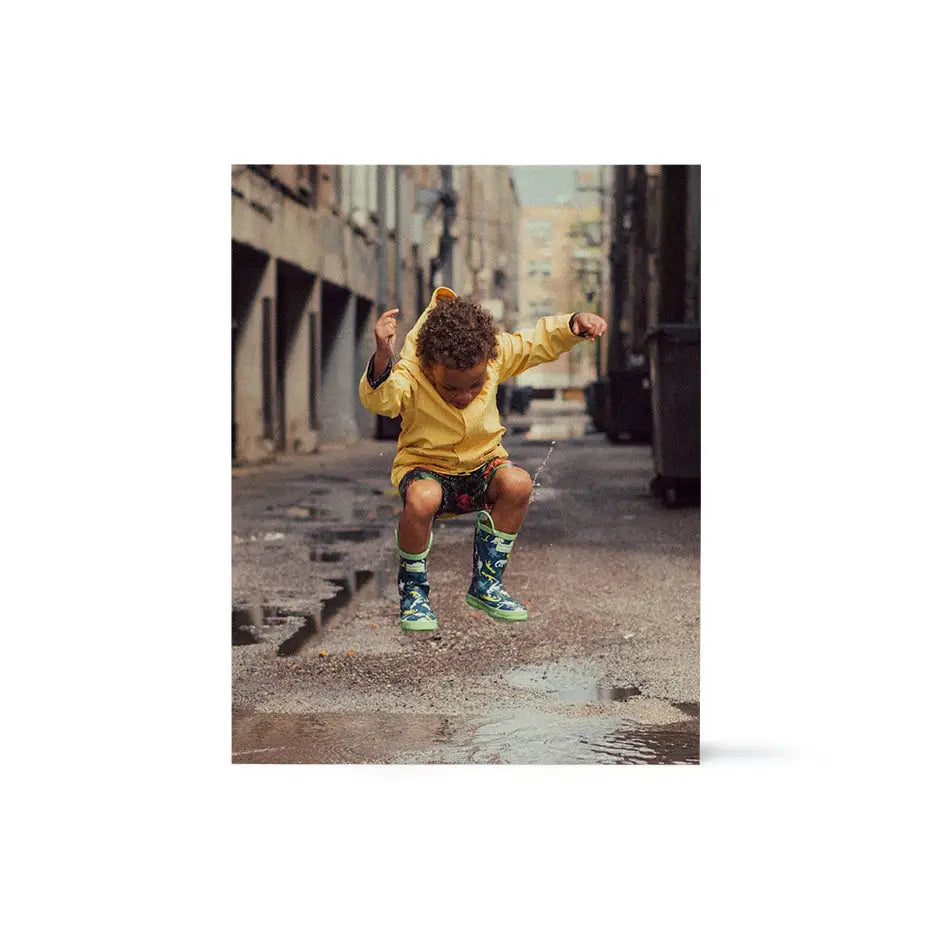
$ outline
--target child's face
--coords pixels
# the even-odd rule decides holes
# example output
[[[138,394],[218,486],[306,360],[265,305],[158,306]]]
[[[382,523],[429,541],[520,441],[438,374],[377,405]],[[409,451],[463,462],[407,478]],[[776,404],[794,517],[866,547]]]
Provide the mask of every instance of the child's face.
[[[430,370],[430,376],[437,391],[446,402],[459,409],[465,408],[481,391],[485,384],[488,362],[482,361],[475,366],[466,370],[451,369],[439,364],[433,365]]]

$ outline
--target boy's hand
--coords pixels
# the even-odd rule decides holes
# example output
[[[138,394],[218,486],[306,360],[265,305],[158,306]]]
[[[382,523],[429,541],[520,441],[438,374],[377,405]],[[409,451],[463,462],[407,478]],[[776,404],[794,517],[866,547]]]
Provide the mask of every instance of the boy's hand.
[[[574,334],[592,339],[603,335],[607,329],[607,325],[604,319],[592,313],[579,313],[574,318],[572,324],[572,329]]]
[[[394,308],[386,311],[378,319],[374,331],[376,343],[376,350],[373,367],[374,371],[373,378],[383,373],[392,357],[394,341],[396,337],[398,309]]]
[[[389,358],[393,352],[393,347],[396,336],[399,310],[395,308],[385,311],[378,319],[374,331],[376,343],[376,349],[378,353],[382,353]]]

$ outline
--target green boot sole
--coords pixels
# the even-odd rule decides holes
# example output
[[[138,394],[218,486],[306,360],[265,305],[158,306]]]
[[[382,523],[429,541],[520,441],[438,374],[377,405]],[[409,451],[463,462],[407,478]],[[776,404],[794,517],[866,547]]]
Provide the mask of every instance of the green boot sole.
[[[493,609],[481,600],[467,593],[466,598],[467,604],[472,607],[483,611],[491,617],[499,620],[520,621],[528,619],[528,614],[527,610],[523,609],[510,612]]]
[[[408,620],[401,619],[400,624],[402,631],[408,632],[423,631],[432,631],[437,629],[437,619],[422,618],[424,619]]]

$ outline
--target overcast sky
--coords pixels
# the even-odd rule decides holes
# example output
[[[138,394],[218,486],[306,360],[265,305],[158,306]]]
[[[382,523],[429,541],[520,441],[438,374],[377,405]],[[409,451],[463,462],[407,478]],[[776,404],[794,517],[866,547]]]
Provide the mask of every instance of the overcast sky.
[[[587,168],[579,166],[514,166],[512,172],[521,205],[548,205],[574,201],[577,170]]]

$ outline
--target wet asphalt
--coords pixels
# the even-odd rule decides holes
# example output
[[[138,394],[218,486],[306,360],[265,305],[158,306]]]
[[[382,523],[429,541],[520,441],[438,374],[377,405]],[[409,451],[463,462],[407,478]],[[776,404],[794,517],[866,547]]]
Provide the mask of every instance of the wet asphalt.
[[[648,444],[612,443],[595,431],[580,404],[535,401],[527,416],[512,415],[504,442],[512,460],[537,479],[533,498],[505,576],[505,584],[530,610],[529,621],[498,623],[464,603],[471,568],[474,515],[436,522],[429,568],[432,603],[441,624],[437,632],[408,635],[399,630],[394,531],[401,505],[388,480],[395,442],[370,440],[272,464],[232,470],[232,762],[329,763],[697,764],[699,752],[699,507],[665,508],[648,490],[654,467]]]

